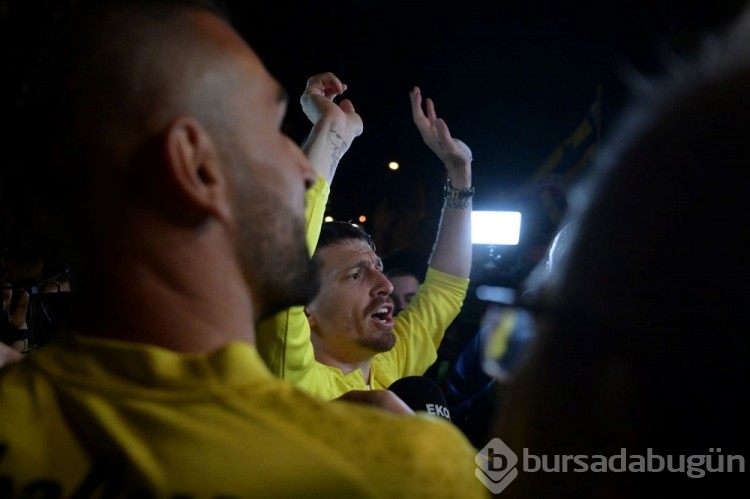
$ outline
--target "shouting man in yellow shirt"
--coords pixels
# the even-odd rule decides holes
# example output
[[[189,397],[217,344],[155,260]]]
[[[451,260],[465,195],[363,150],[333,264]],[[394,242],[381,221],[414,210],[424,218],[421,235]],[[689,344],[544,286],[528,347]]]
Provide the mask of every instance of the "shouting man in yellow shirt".
[[[384,389],[401,377],[423,374],[434,361],[445,330],[460,312],[468,288],[471,265],[471,216],[473,189],[471,182],[471,151],[463,142],[452,137],[445,122],[437,117],[433,102],[427,98],[424,110],[420,89],[416,86],[410,94],[413,119],[423,139],[444,165],[446,174],[445,201],[436,240],[425,279],[410,306],[396,317],[392,315],[393,305],[389,298],[393,287],[382,271],[382,263],[368,234],[347,222],[322,222],[330,187],[340,158],[363,129],[362,120],[348,99],[334,104],[333,99],[347,89],[334,74],[324,73],[309,78],[300,102],[314,126],[304,148],[317,175],[317,182],[308,193],[307,218],[307,240],[315,261],[322,270],[322,286],[315,299],[306,307],[294,307],[261,324],[259,350],[273,372],[307,391],[325,399],[334,399],[352,390]]]

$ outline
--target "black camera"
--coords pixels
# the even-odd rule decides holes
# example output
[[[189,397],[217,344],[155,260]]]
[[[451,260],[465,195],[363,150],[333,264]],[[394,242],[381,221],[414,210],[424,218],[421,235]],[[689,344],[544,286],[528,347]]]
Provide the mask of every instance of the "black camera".
[[[8,305],[3,307],[2,319],[0,317],[0,341],[23,352],[31,350],[53,339],[59,331],[61,326],[68,316],[70,297],[71,293],[63,290],[63,284],[67,282],[69,274],[67,266],[62,268],[46,269],[40,277],[32,280],[15,281],[3,284],[3,292],[11,291],[11,299]],[[9,321],[9,315],[19,306],[19,302],[24,294],[28,294],[29,300],[25,320],[25,329],[21,329]]]

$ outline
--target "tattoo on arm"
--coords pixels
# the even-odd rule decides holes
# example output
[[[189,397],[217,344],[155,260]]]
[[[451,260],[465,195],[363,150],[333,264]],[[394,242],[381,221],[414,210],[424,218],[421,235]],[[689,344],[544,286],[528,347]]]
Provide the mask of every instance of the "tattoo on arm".
[[[348,148],[348,144],[340,134],[334,129],[330,129],[329,139],[332,149],[332,155],[331,162],[330,171],[333,172],[337,166],[341,158]]]

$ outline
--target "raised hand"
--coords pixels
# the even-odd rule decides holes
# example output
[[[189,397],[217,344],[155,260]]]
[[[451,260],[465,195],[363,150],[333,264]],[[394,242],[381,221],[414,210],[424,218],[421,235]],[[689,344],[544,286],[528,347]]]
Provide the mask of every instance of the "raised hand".
[[[363,130],[363,120],[356,112],[352,103],[349,99],[342,99],[337,105],[333,100],[346,91],[347,85],[343,83],[332,72],[325,72],[310,77],[307,81],[305,90],[301,96],[300,101],[303,111],[310,121],[315,124],[325,115],[336,118],[338,123],[346,123],[349,133],[349,138],[353,139],[361,134]]]
[[[415,86],[410,93],[413,120],[424,141],[443,163],[449,182],[446,186],[454,196],[461,196],[457,199],[449,197],[446,190],[446,197],[437,237],[430,260],[430,266],[443,272],[456,276],[468,278],[471,270],[472,255],[471,232],[471,212],[473,191],[472,182],[472,153],[468,146],[458,139],[452,137],[447,125],[442,118],[437,117],[433,101],[429,98],[425,99],[425,111],[422,107],[422,96],[419,87]]]
[[[355,111],[354,106],[349,99],[342,99],[339,103],[333,102],[335,98],[343,93],[348,88],[332,72],[325,72],[310,77],[307,81],[305,90],[299,99],[304,113],[313,124],[313,128],[302,147],[314,169],[331,183],[339,161],[351,145],[354,139],[363,133],[363,122],[361,116]]]
[[[415,86],[410,93],[413,120],[419,131],[424,141],[443,163],[451,174],[454,169],[466,169],[473,159],[471,151],[467,145],[460,140],[452,137],[445,121],[436,115],[434,103],[429,97],[425,99],[426,114],[422,107],[422,96],[419,87]]]

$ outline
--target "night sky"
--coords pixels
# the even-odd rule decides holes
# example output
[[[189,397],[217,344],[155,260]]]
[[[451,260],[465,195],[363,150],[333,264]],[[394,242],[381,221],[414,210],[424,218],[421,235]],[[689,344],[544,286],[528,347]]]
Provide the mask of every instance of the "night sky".
[[[311,128],[297,101],[310,75],[331,70],[349,86],[345,96],[352,100],[364,123],[364,134],[358,137],[338,167],[327,212],[337,219],[356,221],[360,215],[368,216],[364,227],[374,236],[383,257],[403,243],[423,252],[431,249],[442,202],[444,167],[422,141],[412,121],[408,94],[415,84],[436,103],[437,114],[445,119],[453,135],[467,143],[473,151],[474,210],[518,209],[525,212],[521,248],[503,248],[503,262],[509,262],[511,281],[540,257],[556,226],[555,210],[565,210],[565,192],[578,177],[568,178],[542,208],[540,196],[524,197],[528,183],[540,166],[587,117],[592,103],[601,95],[600,137],[605,141],[629,95],[623,78],[628,69],[650,74],[662,67],[664,52],[690,53],[703,35],[722,28],[740,12],[745,0],[579,0],[565,3],[535,0],[520,2],[493,1],[425,2],[366,1],[332,2],[265,0],[223,0],[233,22],[291,96],[284,128],[300,144]],[[17,0],[0,3],[2,14],[13,10],[33,13],[24,17],[30,25],[6,25],[5,45],[11,52],[31,52],[43,33],[44,7],[71,0]],[[398,215],[393,219],[406,222],[399,227],[378,224],[383,206]],[[402,165],[396,173],[386,167],[393,159]]]
[[[308,76],[330,69],[350,87],[346,94],[364,119],[364,130],[342,162],[333,185],[331,210],[338,219],[354,218],[361,213],[370,215],[387,192],[408,195],[415,179],[427,183],[428,198],[442,181],[442,166],[423,143],[411,120],[408,93],[415,84],[435,101],[438,114],[445,119],[453,135],[472,147],[474,159],[475,209],[496,209],[501,207],[584,118],[601,87],[603,138],[627,96],[620,69],[626,65],[647,73],[660,67],[659,52],[667,47],[676,52],[689,51],[702,33],[720,27],[745,4],[739,1],[650,0],[556,2],[531,0],[523,2],[390,2],[386,1],[318,2],[228,2],[235,21],[271,71],[289,91],[291,103],[286,126],[291,136],[300,142],[310,128],[297,102]],[[395,174],[385,167],[390,159],[401,161],[402,169]]]

